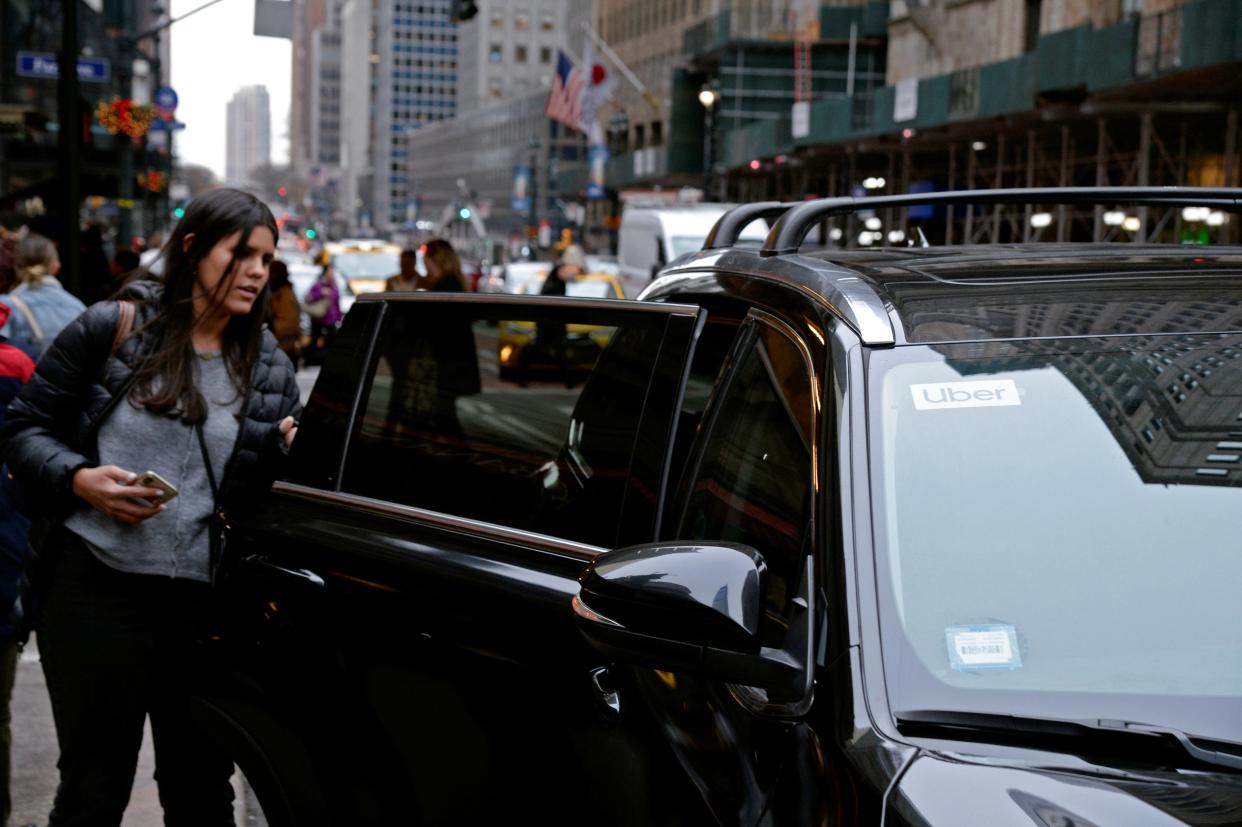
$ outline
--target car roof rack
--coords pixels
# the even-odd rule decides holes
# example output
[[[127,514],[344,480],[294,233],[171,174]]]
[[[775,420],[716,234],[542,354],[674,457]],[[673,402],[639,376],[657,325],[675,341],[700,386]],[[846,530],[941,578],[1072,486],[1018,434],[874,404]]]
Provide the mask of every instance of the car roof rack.
[[[852,197],[836,197],[783,204],[779,202],[762,202],[738,207],[721,216],[702,248],[708,250],[731,246],[744,227],[757,218],[779,216],[758,254],[767,257],[797,252],[810,228],[816,223],[831,216],[849,215],[862,210],[923,205],[983,204],[1126,204],[1144,206],[1209,206],[1233,212],[1242,211],[1242,188],[1142,187],[1074,187],[1070,188],[1023,188],[956,191],[856,198]]]
[[[706,238],[702,247],[704,251],[729,248],[735,245],[742,231],[755,220],[764,219],[770,221],[781,216],[789,209],[803,202],[785,202],[769,201],[743,205],[732,208],[719,218]]]

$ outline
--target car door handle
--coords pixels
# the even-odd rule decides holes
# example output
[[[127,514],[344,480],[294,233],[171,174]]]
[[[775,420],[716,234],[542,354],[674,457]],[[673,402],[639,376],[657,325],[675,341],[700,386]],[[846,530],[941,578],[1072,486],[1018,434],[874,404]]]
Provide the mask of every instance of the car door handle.
[[[302,584],[321,588],[325,586],[325,580],[314,572],[303,568],[289,568],[277,565],[261,555],[252,555],[242,559],[246,566],[263,574],[285,580],[291,579]]]

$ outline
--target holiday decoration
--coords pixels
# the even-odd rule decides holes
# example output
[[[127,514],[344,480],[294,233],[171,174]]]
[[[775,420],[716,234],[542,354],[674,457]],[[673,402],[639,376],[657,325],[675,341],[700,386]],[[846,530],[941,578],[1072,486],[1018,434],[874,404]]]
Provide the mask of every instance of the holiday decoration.
[[[133,100],[115,97],[110,101],[101,101],[95,111],[96,120],[113,135],[123,132],[131,137],[137,138],[146,135],[156,115],[156,108],[149,104],[136,104]]]

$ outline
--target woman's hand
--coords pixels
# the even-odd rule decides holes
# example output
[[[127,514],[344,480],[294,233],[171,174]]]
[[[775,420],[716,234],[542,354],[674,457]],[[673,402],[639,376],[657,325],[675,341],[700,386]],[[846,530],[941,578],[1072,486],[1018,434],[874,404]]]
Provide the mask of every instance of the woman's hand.
[[[92,468],[82,468],[75,472],[72,481],[72,492],[98,511],[121,523],[135,525],[165,510],[165,506],[157,503],[163,495],[161,489],[130,485],[137,475],[115,466],[108,465]],[[138,499],[145,500],[153,504],[143,505]]]
[[[287,416],[278,424],[278,429],[285,441],[286,448],[291,448],[298,429],[295,419],[291,416]]]

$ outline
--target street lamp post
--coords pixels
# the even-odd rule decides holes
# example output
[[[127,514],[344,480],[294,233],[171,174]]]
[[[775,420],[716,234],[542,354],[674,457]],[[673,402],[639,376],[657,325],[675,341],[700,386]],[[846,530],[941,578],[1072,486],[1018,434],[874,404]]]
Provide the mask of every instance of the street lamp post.
[[[538,152],[541,146],[539,140],[532,140],[527,147],[530,151],[529,202],[529,228],[536,234],[532,237],[529,230],[527,236],[527,244],[532,251],[532,258],[534,258],[533,251],[537,248],[538,228]]]
[[[704,108],[704,149],[703,196],[704,200],[710,200],[712,172],[714,161],[714,147],[715,111],[720,95],[718,88],[712,81],[704,84],[698,96],[699,101]]]

